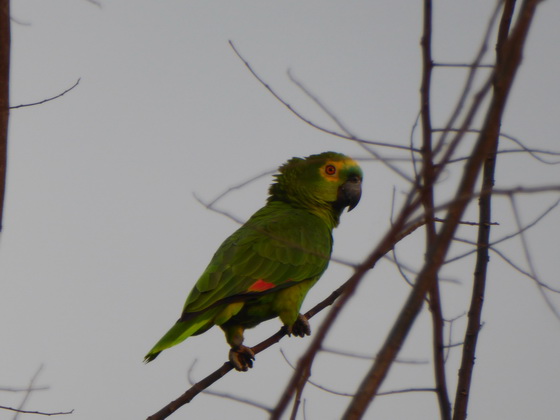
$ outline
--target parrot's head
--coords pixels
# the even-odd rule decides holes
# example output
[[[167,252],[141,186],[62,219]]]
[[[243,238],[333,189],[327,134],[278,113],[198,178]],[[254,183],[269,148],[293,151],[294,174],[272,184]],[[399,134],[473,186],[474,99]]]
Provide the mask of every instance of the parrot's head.
[[[341,212],[347,207],[350,212],[358,203],[361,196],[361,187],[363,175],[361,168],[354,160],[342,154],[333,152],[327,152],[309,156],[305,158],[292,158],[279,168],[279,172],[275,177],[275,182],[271,185],[269,201],[285,201],[298,208],[304,208],[321,217],[326,217],[337,226]]]

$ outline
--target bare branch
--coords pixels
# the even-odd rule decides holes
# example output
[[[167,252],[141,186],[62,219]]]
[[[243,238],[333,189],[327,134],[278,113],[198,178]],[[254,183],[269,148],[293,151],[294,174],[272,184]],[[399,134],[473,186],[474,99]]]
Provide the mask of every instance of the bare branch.
[[[28,386],[27,391],[24,396],[13,418],[13,420],[17,420],[19,414],[25,405],[25,404],[30,397],[35,381],[43,368],[43,364],[42,366],[41,364],[35,373],[32,377]]]
[[[0,387],[0,392],[8,392],[17,393],[21,392],[38,391],[47,390],[51,388],[47,386],[41,386],[39,387],[34,387],[30,389],[29,387],[25,388],[2,387]]]
[[[560,199],[559,199],[542,213],[534,220],[520,229],[516,230],[514,233],[506,235],[501,238],[494,241],[489,244],[490,248],[496,251],[495,246],[521,234],[521,233],[530,229],[536,225],[555,209],[560,203]],[[454,257],[446,260],[444,264],[448,264],[457,261],[466,257],[476,252],[478,250],[474,249]],[[460,242],[466,243],[472,245],[477,246],[477,243],[466,239],[455,237],[454,240]],[[521,271],[523,274],[527,274],[525,272]],[[494,190],[494,194],[497,192]]]
[[[72,90],[77,87],[80,82],[81,78],[78,78],[76,82],[72,86],[61,93],[49,98],[36,102],[27,104],[23,104],[15,106],[11,106],[8,108],[13,109],[17,109],[21,108],[34,106],[43,104],[50,101],[57,99],[63,96]]]
[[[2,230],[2,224],[5,195],[7,162],[8,131],[9,111],[9,92],[10,70],[10,49],[11,45],[10,10],[10,0],[0,0],[0,233]]]
[[[231,400],[245,404],[260,409],[269,413],[272,411],[272,408],[266,406],[257,401],[244,398],[233,395],[232,394],[209,390],[205,389],[202,393],[222,398]],[[187,378],[190,385],[194,386],[196,382],[192,378],[192,373],[197,360],[195,359],[189,369],[187,374]]]
[[[375,357],[370,355],[357,354],[352,352],[348,352],[329,348],[322,347],[321,350],[323,352],[330,353],[342,356],[353,358],[362,359],[366,360],[371,361],[375,359]],[[395,359],[395,363],[416,365],[423,364],[428,364],[428,361],[411,360],[401,359]]]
[[[501,251],[491,246],[490,250],[499,256],[504,261],[514,269],[523,275],[529,278],[538,284],[539,286],[552,292],[560,294],[560,290],[552,287],[536,278],[530,273],[520,267],[516,264],[508,257]]]
[[[360,418],[372,401],[387,373],[410,328],[420,309],[425,294],[430,288],[432,279],[443,263],[458,224],[469,200],[468,196],[472,195],[476,178],[484,161],[493,148],[509,93],[511,87],[521,60],[521,52],[538,2],[529,0],[524,6],[511,38],[504,48],[503,62],[498,65],[491,80],[496,80],[494,94],[483,127],[472,154],[465,167],[455,198],[456,202],[448,210],[446,220],[438,234],[435,242],[428,252],[427,262],[418,277],[413,289],[385,343],[381,349],[374,364],[364,379],[355,397],[349,406],[343,418],[347,420]],[[467,128],[481,99],[480,94],[471,107],[462,125]],[[445,157],[451,156],[449,149]]]
[[[51,416],[66,415],[71,414],[75,411],[73,410],[65,412],[49,412],[33,411],[17,409],[12,407],[0,405],[0,409],[2,409],[15,412],[17,416],[17,414],[33,414],[47,416]]]
[[[327,106],[314,94],[300,82],[294,78],[292,74],[289,71],[288,75],[291,81],[319,106],[323,112],[325,112],[346,135],[349,138],[356,141],[362,147],[391,170],[410,183],[415,182],[407,174],[389,162],[372,148],[367,147],[366,143],[361,141],[358,137],[349,130],[333,112],[329,110]]]
[[[454,420],[466,420],[478,336],[481,326],[481,316],[484,299],[487,269],[489,260],[488,255],[490,228],[488,224],[491,220],[491,203],[497,150],[502,111],[517,68],[521,61],[521,52],[536,4],[530,14],[524,16],[528,19],[523,27],[523,12],[510,37],[510,26],[515,7],[515,0],[506,0],[500,24],[496,49],[497,56],[496,77],[493,82],[494,86],[493,105],[498,103],[502,110],[494,115],[495,120],[489,123],[489,136],[493,137],[484,165],[482,194],[479,201],[479,217],[480,223],[477,242],[477,259],[474,274],[473,290],[468,315],[468,322],[464,340],[463,350],[456,393],[453,416]],[[526,12],[529,1],[523,4]],[[519,33],[523,35],[519,38],[515,36]]]
[[[271,93],[275,99],[276,99],[281,103],[292,113],[299,119],[311,126],[321,131],[334,136],[348,140],[355,141],[362,143],[384,147],[405,150],[407,151],[411,149],[406,146],[397,145],[383,142],[356,138],[333,131],[320,126],[308,119],[294,109],[288,102],[283,99],[253,70],[251,66],[243,57],[230,39],[229,43],[234,52],[243,63],[249,71],[261,85]],[[415,152],[419,152],[419,150],[414,150]]]
[[[13,22],[18,25],[23,26],[31,26],[31,23],[22,21],[11,16],[10,19],[11,22]]]
[[[432,0],[424,0],[423,17],[423,33],[421,41],[423,62],[422,81],[420,90],[421,94],[421,107],[420,116],[422,124],[422,169],[418,181],[422,190],[422,201],[426,222],[425,226],[426,236],[426,249],[432,248],[437,238],[434,217],[434,192],[435,176],[432,145],[432,129],[430,95],[433,66],[432,49]],[[434,373],[441,420],[451,420],[451,405],[449,399],[446,380],[443,331],[444,325],[439,288],[438,272],[434,271],[431,281],[428,303],[432,320],[432,347],[434,363]]]
[[[96,0],[85,0],[88,2],[100,8],[102,8],[102,5],[100,1]]]
[[[529,148],[523,144],[520,140],[508,134],[501,132],[500,136],[517,144],[521,148],[512,150],[502,149],[497,152],[498,154],[513,153],[527,153],[535,159],[547,165],[555,165],[560,164],[560,161],[554,161],[546,160],[538,155],[560,156],[560,152],[548,150],[537,149]],[[453,132],[460,132],[460,129],[451,128],[449,129],[434,129],[433,132],[442,132],[446,131]],[[449,160],[449,163],[454,163],[466,160],[469,157],[465,156]],[[465,133],[472,133],[479,134],[481,130],[473,129],[464,130]]]
[[[353,397],[355,393],[347,392],[342,392],[330,389],[325,386],[321,385],[314,381],[308,379],[308,383],[317,388],[334,395],[346,397]],[[378,396],[419,391],[436,391],[432,388],[408,388],[410,389],[388,391],[379,393]],[[332,351],[331,353],[344,356],[351,357],[356,357],[371,360],[371,356],[357,356],[353,354],[349,353],[336,351]],[[295,365],[290,361],[288,359],[282,349],[280,349],[280,352],[287,364],[295,371]],[[403,362],[401,363],[420,364],[425,364],[429,362],[420,362],[412,361],[410,362]]]
[[[446,142],[447,133],[449,128],[453,127],[462,110],[465,103],[471,91],[475,76],[482,59],[485,54],[488,47],[489,38],[500,8],[499,0],[487,26],[487,29],[480,48],[473,62],[468,74],[460,97],[455,108],[450,117],[442,133],[434,150],[434,155],[437,155],[443,148]],[[469,113],[465,118],[460,130],[452,141],[446,157],[441,160],[442,165],[448,160],[464,132],[469,126],[479,106],[490,87],[492,78],[490,77],[479,91],[474,98],[474,102]]]
[[[537,275],[529,249],[525,234],[521,226],[522,226],[520,219],[519,212],[517,208],[514,195],[510,195],[510,200],[513,211],[516,224],[520,233],[520,238],[522,246],[526,261],[529,267],[530,273],[531,274],[530,278],[534,279],[539,291],[541,294],[545,302],[553,314],[560,320],[560,314],[559,310],[555,307],[548,296],[543,289],[543,284],[539,279]]]
[[[468,63],[450,63],[434,62],[433,65],[435,67],[439,67],[460,68],[467,68],[472,69],[485,68],[492,69],[496,66],[493,64],[486,64],[478,63],[480,64]]]

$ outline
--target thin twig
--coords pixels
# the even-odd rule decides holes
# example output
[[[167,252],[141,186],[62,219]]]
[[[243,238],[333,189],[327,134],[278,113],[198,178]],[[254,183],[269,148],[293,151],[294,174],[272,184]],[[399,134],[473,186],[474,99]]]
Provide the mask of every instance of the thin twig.
[[[492,69],[496,66],[493,64],[485,64],[477,63],[479,64],[467,63],[452,63],[434,62],[433,65],[435,67],[440,67],[461,68],[471,68],[469,69],[478,68],[487,68]]]
[[[371,355],[367,355],[350,352],[334,349],[327,347],[322,347],[321,350],[323,352],[330,353],[341,356],[366,360],[371,361],[375,359],[375,357]],[[411,360],[403,359],[395,359],[395,363],[416,365],[423,364],[428,364],[428,361]]]
[[[367,374],[343,417],[347,420],[359,419],[371,403],[412,325],[419,311],[425,295],[431,286],[430,281],[442,265],[462,215],[473,193],[475,181],[483,163],[491,149],[498,129],[508,96],[521,60],[521,54],[537,3],[529,1],[525,11],[520,14],[520,19],[513,32],[513,40],[505,47],[504,64],[495,70],[496,88],[488,110],[481,134],[476,143],[471,157],[465,166],[464,172],[455,196],[455,202],[448,210],[446,219],[438,234],[436,241],[428,252],[427,262],[420,273],[409,297],[397,319],[373,366]],[[467,128],[474,114],[474,110],[480,106],[481,97],[478,95],[466,116],[462,126]]]
[[[539,215],[530,223],[524,226],[520,230],[516,230],[514,233],[506,235],[490,243],[489,246],[492,250],[497,245],[521,234],[521,233],[530,229],[539,223],[559,205],[560,205],[560,198],[552,205]],[[478,250],[474,249],[446,260],[444,264],[448,264],[462,259],[476,252]],[[465,239],[456,237],[454,240],[476,246],[478,243]],[[510,190],[511,195],[515,193]],[[496,190],[494,189],[494,194],[496,194]]]
[[[521,231],[520,235],[520,239],[527,264],[531,275],[530,278],[534,279],[539,291],[547,305],[556,318],[560,320],[560,312],[554,305],[548,296],[543,289],[542,283],[537,275],[529,249],[529,247],[524,233],[521,228],[522,225],[520,219],[519,212],[517,208],[514,195],[510,195],[510,200],[513,211],[514,217],[518,230]]]
[[[496,76],[493,82],[494,92],[490,109],[485,125],[488,129],[488,142],[490,146],[486,158],[483,171],[483,193],[480,198],[479,215],[480,225],[477,243],[477,256],[471,301],[468,314],[468,320],[465,336],[454,405],[453,420],[465,420],[467,416],[467,409],[470,393],[478,335],[481,327],[481,316],[484,299],[486,278],[488,263],[488,250],[490,231],[490,226],[484,223],[491,222],[491,202],[499,134],[501,123],[501,117],[507,98],[508,94],[521,61],[521,53],[537,3],[533,2],[531,11],[531,0],[524,3],[518,22],[510,35],[510,26],[515,6],[515,0],[506,0],[501,18],[496,49]]]
[[[244,398],[227,393],[226,393],[204,389],[202,393],[215,396],[222,398],[231,400],[245,404],[262,410],[269,413],[273,410],[272,409],[257,401]],[[191,386],[193,386],[197,383],[192,378],[192,373],[196,364],[197,360],[195,359],[191,365],[188,371],[187,376],[188,381]]]
[[[459,99],[434,149],[434,155],[437,155],[443,148],[446,142],[446,138],[450,128],[454,126],[455,122],[459,116],[470,93],[481,61],[485,54],[487,49],[490,36],[499,11],[499,2],[498,2],[487,26],[487,29],[477,55],[473,61]],[[468,129],[470,124],[479,105],[482,101],[490,87],[493,76],[494,70],[483,86],[474,97],[474,102],[469,113],[460,128],[460,130],[452,141],[449,147],[448,155],[442,159],[440,163],[444,165],[449,158],[456,145],[460,140],[464,132]]]
[[[394,165],[389,162],[377,152],[371,148],[370,148],[355,135],[321,100],[299,81],[289,72],[288,75],[291,81],[299,88],[336,124],[345,134],[349,138],[355,140],[358,144],[391,170],[402,178],[410,183],[414,182],[411,177]]]
[[[10,0],[0,0],[0,233],[2,230],[2,226],[4,205],[6,186],[7,160],[8,134],[9,106],[10,66],[11,30],[10,11]]]
[[[263,172],[237,184],[225,190],[205,205],[208,209],[209,208],[213,207],[216,203],[227,195],[234,191],[241,189],[249,184],[253,183],[253,182],[262,178],[273,174],[277,172],[277,169],[274,170],[271,170]]]
[[[102,8],[101,2],[97,0],[85,0],[88,2],[100,8]]]
[[[15,414],[14,415],[13,420],[17,420],[19,414],[23,409],[23,408],[30,397],[32,392],[33,387],[34,389],[34,384],[40,373],[43,368],[43,364],[42,366],[41,364],[35,373],[32,377],[27,388],[27,391],[24,396]]]
[[[423,0],[423,33],[421,41],[422,53],[422,81],[420,90],[421,94],[422,147],[422,169],[419,180],[422,191],[422,204],[426,221],[425,227],[426,235],[426,249],[430,249],[435,244],[437,235],[434,218],[434,192],[435,176],[432,145],[432,131],[430,95],[433,66],[432,51],[432,0]],[[429,280],[431,286],[428,292],[428,303],[430,310],[432,322],[432,351],[434,362],[434,374],[441,420],[451,420],[451,406],[448,393],[445,368],[444,345],[444,339],[443,335],[444,325],[439,287],[438,273],[434,270],[433,279]],[[430,257],[426,253],[426,258]]]
[[[39,387],[34,387],[30,389],[29,387],[25,388],[2,387],[0,387],[0,392],[8,392],[17,393],[21,392],[38,391],[47,390],[51,388],[48,386],[41,386]]]
[[[18,414],[33,414],[47,416],[51,416],[66,415],[71,414],[75,411],[73,410],[65,412],[51,412],[33,411],[17,409],[12,407],[0,405],[0,409],[9,410],[7,411],[12,411]]]
[[[49,98],[36,102],[27,104],[23,104],[14,106],[10,106],[10,109],[17,109],[21,108],[34,106],[43,104],[50,101],[57,99],[63,96],[72,90],[77,87],[80,82],[81,78],[78,78],[76,82],[72,86],[61,93]]]
[[[360,139],[330,130],[320,126],[308,119],[298,112],[286,101],[279,96],[253,69],[247,60],[244,59],[231,40],[230,39],[229,43],[234,52],[257,81],[272,94],[272,96],[282,104],[293,114],[299,119],[310,126],[328,134],[351,141],[358,141],[362,143],[378,146],[409,151],[409,147],[389,143],[370,140]],[[415,152],[419,152],[419,150],[414,150]]]
[[[355,393],[337,391],[326,387],[326,386],[321,385],[314,381],[308,379],[308,383],[317,388],[331,394],[344,397],[353,397]],[[422,391],[428,390],[426,388],[409,388],[411,389],[387,391],[379,393],[378,396],[385,395],[390,395],[398,393],[414,392],[411,390]],[[280,352],[284,359],[287,364],[295,371],[295,365],[289,360],[281,348]],[[333,351],[333,354],[341,355],[349,357],[356,357],[352,354],[343,352]],[[370,360],[372,360],[372,356],[359,356],[359,358]],[[413,364],[425,364],[429,362],[406,362]],[[435,391],[436,389],[430,388],[431,391]]]
[[[524,145],[522,141],[510,135],[500,131],[500,136],[516,144],[521,148],[512,150],[502,149],[497,152],[501,154],[505,153],[524,152],[528,153],[535,159],[542,163],[549,165],[555,165],[560,164],[560,161],[552,161],[541,158],[539,155],[560,156],[560,152],[548,150],[536,149],[530,148]],[[454,128],[450,128],[448,129],[433,129],[433,132],[442,132],[446,131],[453,132],[458,132],[462,130]],[[453,163],[466,160],[469,157],[460,157],[449,161],[449,163]],[[467,129],[463,132],[470,133],[479,134],[481,130],[473,129]]]

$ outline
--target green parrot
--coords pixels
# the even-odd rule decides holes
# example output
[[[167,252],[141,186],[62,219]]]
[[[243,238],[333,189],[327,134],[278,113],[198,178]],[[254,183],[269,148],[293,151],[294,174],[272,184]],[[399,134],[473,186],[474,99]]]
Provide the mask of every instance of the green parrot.
[[[180,318],[145,356],[145,362],[150,362],[164,350],[178,344],[191,336],[203,333],[216,324],[221,327],[230,346],[229,359],[236,370],[246,371],[253,365],[254,353],[250,348],[243,345],[245,329],[254,327],[264,321],[279,317],[290,335],[302,337],[310,334],[309,322],[299,312],[305,296],[327,268],[332,250],[332,229],[339,224],[340,215],[347,206],[350,212],[358,203],[361,196],[362,170],[356,162],[347,156],[333,152],[327,152],[303,158],[292,158],[280,167],[270,188],[266,205],[255,213],[247,222],[222,243],[187,298]]]

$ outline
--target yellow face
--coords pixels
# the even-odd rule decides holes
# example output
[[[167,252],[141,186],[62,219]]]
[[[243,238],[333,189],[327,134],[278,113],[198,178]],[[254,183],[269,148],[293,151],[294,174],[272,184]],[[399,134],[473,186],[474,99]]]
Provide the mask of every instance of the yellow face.
[[[320,174],[322,178],[330,182],[340,182],[340,175],[343,170],[348,167],[356,167],[357,163],[352,159],[348,158],[343,160],[328,160],[320,169]]]

